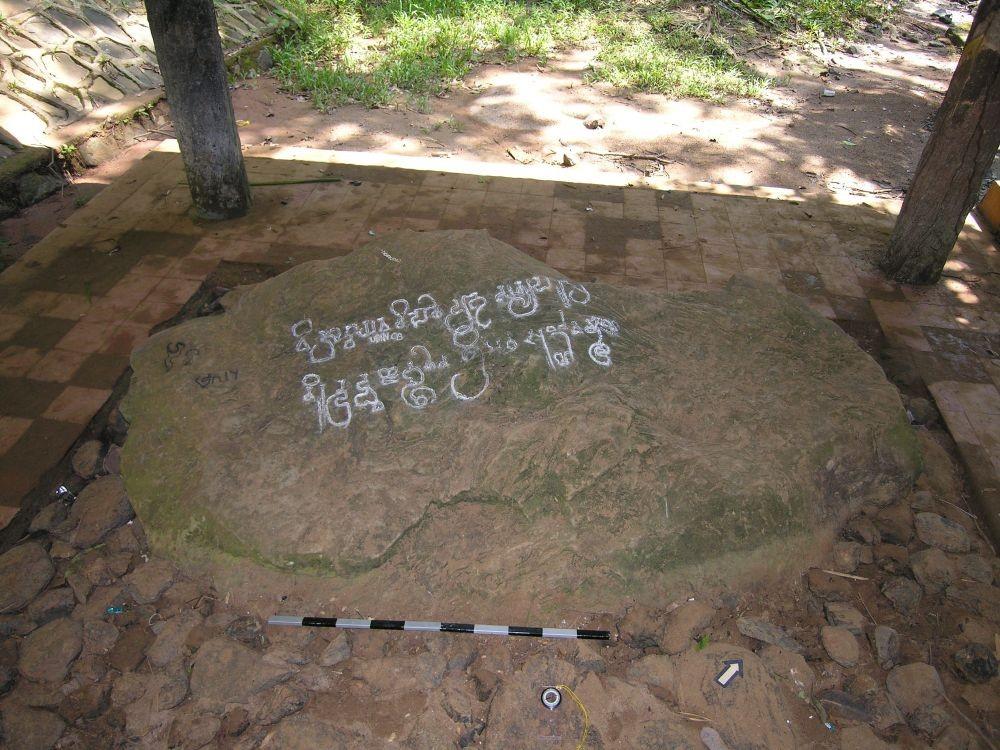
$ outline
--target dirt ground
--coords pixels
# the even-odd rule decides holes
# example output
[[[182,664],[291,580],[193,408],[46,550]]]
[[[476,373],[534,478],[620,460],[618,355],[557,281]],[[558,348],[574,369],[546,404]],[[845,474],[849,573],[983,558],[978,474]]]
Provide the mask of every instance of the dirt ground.
[[[303,96],[284,91],[273,77],[250,78],[235,85],[232,95],[243,143],[250,152],[293,146],[440,157],[444,167],[449,158],[511,163],[510,149],[522,160],[559,163],[566,146],[574,150],[578,164],[571,169],[665,175],[681,183],[703,181],[744,185],[765,185],[825,192],[848,191],[863,195],[900,196],[907,185],[959,54],[944,38],[945,26],[930,14],[939,8],[968,13],[967,7],[957,2],[907,2],[893,25],[878,35],[865,33],[836,52],[814,44],[810,49],[763,48],[751,53],[748,61],[777,81],[763,101],[732,100],[718,104],[646,94],[625,94],[583,82],[595,54],[592,48],[553,55],[544,66],[535,60],[479,67],[444,97],[431,97],[426,113],[402,104],[380,110],[348,105],[321,113]],[[68,188],[0,225],[0,255],[9,262],[20,255],[74,209],[171,132],[167,126],[98,168],[80,173]],[[588,129],[585,119],[602,119],[603,127]],[[656,158],[629,158],[610,154],[629,154]]]

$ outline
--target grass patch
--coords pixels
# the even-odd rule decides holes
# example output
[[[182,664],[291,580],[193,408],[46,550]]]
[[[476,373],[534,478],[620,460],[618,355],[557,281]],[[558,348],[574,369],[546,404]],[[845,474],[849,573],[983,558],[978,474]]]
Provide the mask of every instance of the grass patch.
[[[677,97],[690,96],[712,100],[730,96],[757,97],[768,82],[740,58],[739,49],[757,41],[766,28],[774,36],[801,34],[843,35],[859,23],[884,20],[892,10],[891,0],[721,0],[708,5],[673,0],[468,0],[288,0],[289,8],[301,22],[273,52],[278,76],[287,87],[310,94],[319,109],[350,102],[384,107],[407,95],[423,109],[429,96],[442,93],[481,62],[536,57],[543,60],[555,50],[575,45],[594,45],[598,54],[587,80],[607,83],[625,90],[655,92]]]

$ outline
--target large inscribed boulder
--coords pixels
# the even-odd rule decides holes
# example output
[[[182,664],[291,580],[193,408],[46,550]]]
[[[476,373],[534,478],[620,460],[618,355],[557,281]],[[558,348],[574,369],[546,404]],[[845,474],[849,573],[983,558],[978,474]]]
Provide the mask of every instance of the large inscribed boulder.
[[[230,293],[222,315],[195,319],[156,335],[133,355],[134,378],[124,408],[131,425],[122,460],[127,489],[155,549],[180,559],[217,563],[217,569],[307,572],[319,576],[325,589],[399,614],[405,606],[441,612],[442,603],[474,613],[616,606],[624,597],[647,598],[693,578],[734,581],[770,570],[802,569],[832,538],[833,529],[865,499],[885,502],[908,488],[917,469],[918,451],[898,396],[877,365],[834,325],[818,316],[795,297],[740,277],[719,293],[672,294],[569,281],[549,267],[481,232],[401,233],[375,241],[342,258],[302,264],[266,282]]]

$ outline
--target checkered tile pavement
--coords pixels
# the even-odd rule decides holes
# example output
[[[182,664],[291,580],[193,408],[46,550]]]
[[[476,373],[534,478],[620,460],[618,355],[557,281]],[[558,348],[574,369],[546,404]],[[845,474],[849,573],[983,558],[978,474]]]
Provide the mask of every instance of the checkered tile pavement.
[[[573,278],[676,291],[718,290],[737,272],[767,281],[802,297],[815,311],[837,322],[871,352],[888,349],[910,359],[932,394],[982,491],[997,492],[1000,482],[1000,297],[1000,260],[987,235],[970,223],[960,238],[943,282],[927,289],[888,283],[872,264],[889,235],[899,205],[886,201],[800,195],[787,190],[702,184],[681,186],[649,179],[634,187],[621,178],[543,167],[510,166],[295,149],[246,159],[253,182],[340,180],[255,187],[255,207],[249,217],[217,224],[192,219],[180,159],[169,144],[152,154],[74,214],[0,277],[0,527],[14,515],[23,495],[64,455],[109,395],[133,348],[145,339],[151,326],[174,315],[221,259],[283,266],[345,254],[371,237],[396,229],[482,228]]]

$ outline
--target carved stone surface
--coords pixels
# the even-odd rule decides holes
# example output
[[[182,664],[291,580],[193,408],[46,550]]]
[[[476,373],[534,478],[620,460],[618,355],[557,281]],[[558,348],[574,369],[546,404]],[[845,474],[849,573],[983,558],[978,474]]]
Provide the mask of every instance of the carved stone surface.
[[[235,291],[224,299],[225,314],[193,320],[159,333],[133,355],[134,376],[123,410],[132,424],[122,457],[126,487],[155,549],[180,559],[220,562],[218,569],[304,571],[320,575],[327,598],[333,589],[358,602],[386,602],[440,611],[442,599],[476,606],[475,611],[545,610],[555,606],[616,606],[624,596],[651,596],[678,581],[709,578],[732,582],[768,571],[803,569],[850,512],[869,499],[883,504],[908,488],[918,467],[917,448],[897,393],[876,364],[843,333],[792,296],[740,277],[719,293],[666,294],[597,283],[579,284],[482,232],[402,232],[371,243],[345,257],[302,264],[264,283]]]

